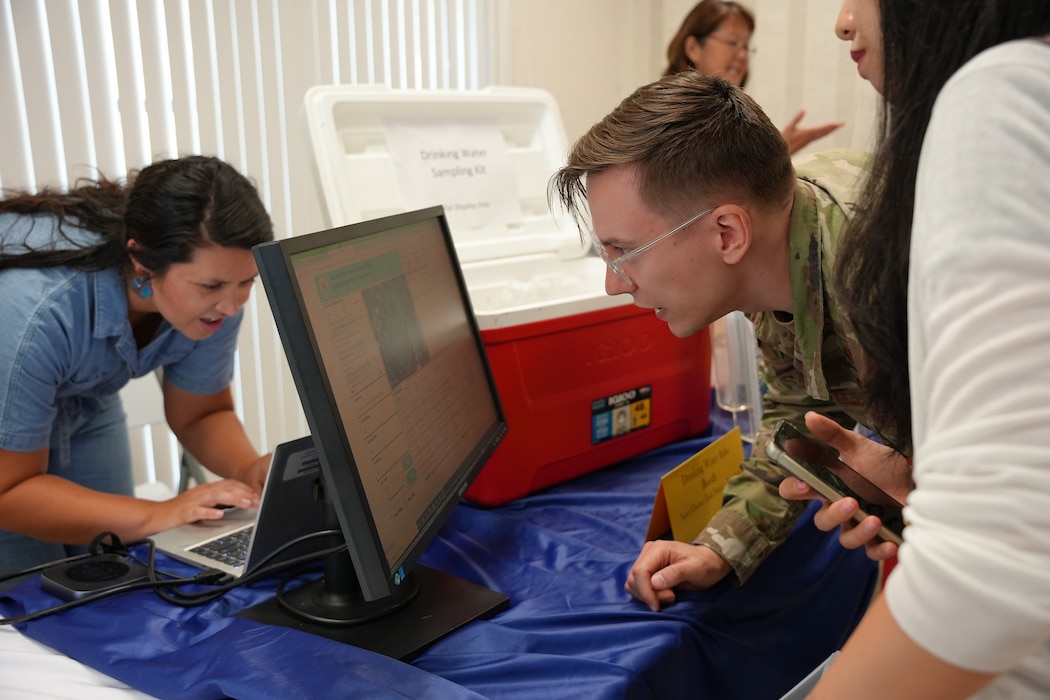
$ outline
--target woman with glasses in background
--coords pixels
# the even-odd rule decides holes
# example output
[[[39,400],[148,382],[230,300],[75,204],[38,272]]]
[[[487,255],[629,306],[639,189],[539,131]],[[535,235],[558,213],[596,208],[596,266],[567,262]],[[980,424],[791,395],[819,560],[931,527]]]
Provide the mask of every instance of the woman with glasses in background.
[[[678,31],[669,43],[667,51],[668,65],[664,72],[665,76],[692,69],[724,78],[741,87],[746,87],[750,57],[754,51],[749,45],[755,26],[754,16],[746,7],[730,0],[703,0],[688,13]],[[799,127],[805,111],[799,110],[782,132],[792,155],[814,141],[843,126],[843,122],[830,122],[812,127]]]

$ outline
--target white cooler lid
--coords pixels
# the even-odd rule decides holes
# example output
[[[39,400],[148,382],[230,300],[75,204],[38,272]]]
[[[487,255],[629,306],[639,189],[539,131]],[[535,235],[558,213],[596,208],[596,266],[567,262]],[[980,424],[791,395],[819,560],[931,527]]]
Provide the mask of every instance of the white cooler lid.
[[[372,85],[324,85],[311,87],[304,99],[304,115],[328,225],[333,227],[393,214],[412,208],[447,203],[439,201],[423,202],[411,207],[403,191],[390,143],[391,123],[406,122],[475,126],[487,136],[501,135],[510,163],[516,199],[514,215],[497,224],[473,228],[458,226],[450,214],[450,225],[461,262],[467,263],[540,253],[557,253],[562,260],[582,257],[591,246],[582,241],[574,221],[562,210],[551,213],[546,196],[549,179],[563,164],[567,153],[566,137],[556,102],[547,91],[530,88],[494,87],[471,91],[394,89]]]

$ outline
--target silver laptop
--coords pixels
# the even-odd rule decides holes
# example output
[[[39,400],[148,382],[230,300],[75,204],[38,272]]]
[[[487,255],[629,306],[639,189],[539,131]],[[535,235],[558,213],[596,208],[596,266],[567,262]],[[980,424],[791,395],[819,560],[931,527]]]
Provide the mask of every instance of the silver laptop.
[[[229,508],[221,519],[190,523],[155,534],[152,538],[157,550],[184,562],[205,568],[215,569],[236,577],[252,570],[277,549],[296,538],[324,530],[324,511],[320,498],[320,464],[311,436],[277,445],[273,452],[259,507],[255,509]],[[289,549],[265,564],[275,563],[319,551],[333,545],[333,538],[314,537]]]

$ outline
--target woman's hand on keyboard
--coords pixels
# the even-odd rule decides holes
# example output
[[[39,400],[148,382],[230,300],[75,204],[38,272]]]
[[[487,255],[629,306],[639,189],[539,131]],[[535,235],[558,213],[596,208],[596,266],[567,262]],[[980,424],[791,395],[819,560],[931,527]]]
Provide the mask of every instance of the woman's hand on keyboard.
[[[240,480],[226,479],[196,486],[169,500],[158,503],[150,519],[148,530],[151,534],[187,523],[205,520],[216,520],[224,517],[224,508],[235,507],[253,508],[259,505],[260,493]]]

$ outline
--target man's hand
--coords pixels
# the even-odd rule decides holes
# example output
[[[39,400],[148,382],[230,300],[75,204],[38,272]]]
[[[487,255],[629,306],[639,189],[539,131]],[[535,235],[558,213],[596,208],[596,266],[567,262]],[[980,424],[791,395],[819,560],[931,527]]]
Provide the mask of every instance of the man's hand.
[[[707,547],[666,540],[656,540],[645,543],[627,578],[624,587],[627,592],[654,611],[658,611],[661,606],[673,603],[676,598],[674,589],[691,590],[705,589],[717,583],[730,573],[730,565],[713,550]]]
[[[838,450],[843,461],[902,503],[911,489],[911,468],[903,457],[891,449],[850,430],[819,414],[812,412],[805,414],[806,426],[815,437]],[[814,524],[823,531],[829,531],[841,526],[840,543],[847,548],[865,547],[868,557],[877,561],[888,559],[896,555],[897,545],[878,539],[877,534],[883,524],[877,516],[869,516],[858,524],[851,519],[859,506],[854,498],[844,498],[831,503],[825,502],[814,516]],[[793,477],[788,477],[780,485],[779,492],[782,497],[789,500],[815,499],[822,498],[805,483]]]

